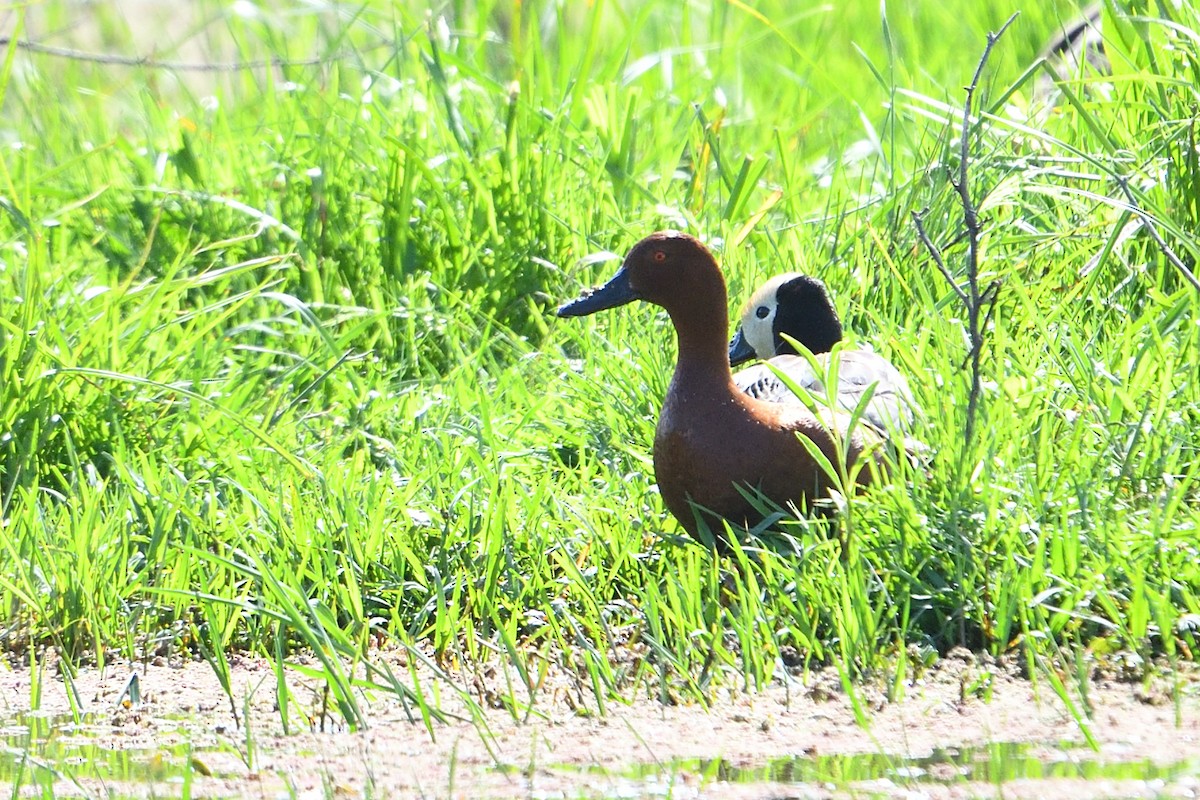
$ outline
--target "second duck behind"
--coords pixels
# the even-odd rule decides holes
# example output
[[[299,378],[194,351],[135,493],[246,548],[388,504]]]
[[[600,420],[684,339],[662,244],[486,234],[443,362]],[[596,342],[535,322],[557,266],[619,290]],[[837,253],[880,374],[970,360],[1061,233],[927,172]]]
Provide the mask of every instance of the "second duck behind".
[[[743,309],[740,327],[729,345],[729,360],[733,367],[757,357],[787,374],[792,380],[818,397],[826,396],[822,378],[783,335],[790,336],[814,354],[823,370],[827,368],[830,352],[843,338],[842,326],[824,283],[817,278],[797,273],[785,273],[769,279],[751,297]],[[911,431],[918,408],[904,376],[886,359],[871,351],[842,349],[838,355],[836,396],[839,405],[846,410],[854,409],[866,391],[873,386],[873,393],[864,412],[864,419],[881,432],[906,434]],[[797,398],[764,362],[739,371],[734,376],[735,383],[749,396],[772,402],[798,402]]]

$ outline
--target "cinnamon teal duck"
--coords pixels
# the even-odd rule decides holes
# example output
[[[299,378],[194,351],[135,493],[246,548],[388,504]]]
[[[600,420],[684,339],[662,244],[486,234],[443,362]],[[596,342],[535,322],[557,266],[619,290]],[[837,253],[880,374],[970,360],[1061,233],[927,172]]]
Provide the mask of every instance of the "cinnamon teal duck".
[[[603,286],[559,307],[558,317],[582,316],[643,300],[665,308],[674,326],[678,343],[677,362],[659,415],[653,447],[654,472],[664,504],[689,534],[708,545],[721,545],[726,520],[734,530],[760,522],[760,506],[751,499],[756,491],[778,505],[809,509],[814,501],[828,495],[831,482],[802,437],[832,464],[838,464],[838,436],[843,444],[849,474],[862,484],[872,480],[876,437],[861,429],[847,434],[850,418],[842,412],[829,412],[823,422],[800,403],[767,402],[749,395],[735,384],[729,363],[726,283],[714,258],[699,240],[682,233],[668,231],[652,234],[633,246],[617,273]]]
[[[784,373],[797,384],[822,399],[827,395],[822,379],[829,368],[830,351],[843,339],[842,325],[824,283],[814,277],[796,273],[785,273],[769,280],[757,290],[743,308],[740,327],[729,344],[728,357],[733,367],[757,357],[764,362],[735,372],[734,381],[743,392],[759,400],[794,403],[799,401],[771,367]],[[853,411],[869,388],[874,391],[863,412],[863,419],[883,434],[905,434],[911,431],[917,406],[904,376],[886,359],[871,351],[843,349],[837,351],[837,403],[844,409]],[[816,356],[817,371],[786,336],[800,343]]]

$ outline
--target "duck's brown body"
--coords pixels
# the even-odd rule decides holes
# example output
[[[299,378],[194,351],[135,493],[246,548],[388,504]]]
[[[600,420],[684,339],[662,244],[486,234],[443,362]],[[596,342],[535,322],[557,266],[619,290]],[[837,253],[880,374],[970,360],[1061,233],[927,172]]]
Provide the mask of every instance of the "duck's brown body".
[[[654,445],[655,475],[666,506],[690,535],[707,542],[703,526],[719,541],[723,534],[722,519],[740,527],[760,521],[761,515],[745,494],[760,493],[777,504],[804,507],[827,492],[827,477],[797,435],[805,436],[819,447],[832,464],[839,463],[833,434],[802,405],[763,402],[747,396],[735,385],[729,365],[725,283],[715,262],[703,245],[690,236],[669,232],[648,236],[631,250],[618,274],[604,287],[559,309],[560,316],[577,316],[643,298],[667,309],[678,335],[678,360],[659,418]],[[846,460],[852,465],[862,449],[861,439],[852,436]],[[836,428],[845,420],[839,416],[833,423]],[[868,480],[869,470],[862,470],[862,480]]]
[[[722,518],[737,527],[753,525],[762,518],[746,495],[757,492],[781,505],[791,503],[803,506],[826,492],[827,480],[797,436],[806,436],[822,450],[831,463],[837,463],[835,446],[829,433],[799,406],[761,403],[739,394],[721,391],[721,397],[689,393],[686,389],[668,394],[657,426],[654,445],[655,474],[665,505],[691,535],[702,538],[697,520],[702,518],[713,536],[722,536]]]

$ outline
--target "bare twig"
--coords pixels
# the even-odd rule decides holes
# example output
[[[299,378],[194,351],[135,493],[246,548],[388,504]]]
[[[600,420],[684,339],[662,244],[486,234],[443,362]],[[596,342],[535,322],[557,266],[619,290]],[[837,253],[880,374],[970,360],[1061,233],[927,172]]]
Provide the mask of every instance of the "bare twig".
[[[981,295],[980,300],[983,307],[987,307],[986,315],[979,329],[981,333],[989,328],[996,308],[996,303],[1002,282],[1000,279],[995,279]],[[967,364],[979,349],[973,348],[971,353],[965,358],[960,366],[960,369],[965,368]]]
[[[198,62],[162,61],[146,56],[129,56],[89,52],[39,43],[26,40],[14,40],[10,37],[0,37],[0,47],[7,47],[11,44],[22,50],[66,59],[107,65],[137,67],[175,71],[210,72],[232,72],[283,67],[318,66],[347,58],[349,54],[335,54],[327,57],[297,60],[288,60],[277,58],[232,62]]]
[[[930,253],[933,260],[955,293],[964,304],[969,304],[969,297],[960,287],[946,266],[941,251],[928,235],[924,227],[924,218],[927,213],[928,209],[920,211],[913,211],[912,216],[919,238]]]
[[[1182,261],[1179,257],[1162,238],[1157,229],[1154,219],[1145,211],[1141,208],[1125,177],[1118,175],[1116,180],[1127,200],[1129,210],[1141,219],[1144,226],[1168,260],[1184,277],[1195,288],[1200,291],[1200,281],[1197,277]]]
[[[971,154],[972,111],[980,80],[995,44],[1015,20],[1018,14],[1013,14],[997,32],[987,34],[987,42],[970,83],[965,89],[966,95],[963,111],[957,176],[951,175],[949,180],[958,195],[963,214],[967,250],[965,270],[965,288],[957,282],[947,267],[942,253],[925,230],[924,223],[925,211],[912,213],[919,238],[967,311],[967,321],[970,349],[964,364],[969,363],[971,367],[971,383],[963,441],[964,453],[974,440],[974,433],[982,389],[982,357],[985,331],[992,318],[1001,285],[998,279],[981,290],[979,282],[979,242],[981,230],[977,207],[972,199],[969,177]]]

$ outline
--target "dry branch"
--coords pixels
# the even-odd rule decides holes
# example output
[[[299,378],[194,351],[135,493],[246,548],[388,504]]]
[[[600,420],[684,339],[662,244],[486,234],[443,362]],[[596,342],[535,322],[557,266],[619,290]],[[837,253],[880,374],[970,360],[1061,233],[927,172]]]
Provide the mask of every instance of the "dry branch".
[[[272,68],[318,66],[347,58],[349,54],[336,54],[324,57],[298,60],[276,58],[231,62],[199,62],[161,61],[148,56],[129,56],[89,52],[39,43],[26,40],[14,40],[10,37],[0,37],[0,48],[13,45],[24,51],[73,60],[105,65],[135,67],[173,71],[210,72],[232,72]]]
[[[929,236],[924,227],[924,217],[928,210],[912,213],[919,239],[931,255],[932,259],[966,308],[970,350],[964,364],[969,362],[971,367],[971,384],[964,435],[964,453],[973,440],[982,388],[982,356],[985,331],[993,316],[1000,285],[998,280],[981,289],[979,282],[979,242],[981,231],[977,208],[970,191],[969,172],[971,157],[972,110],[981,77],[995,44],[1017,17],[1014,13],[997,32],[988,34],[986,45],[966,92],[962,118],[958,174],[948,179],[958,195],[963,214],[967,250],[965,270],[966,288],[960,286],[946,265],[942,252]]]

